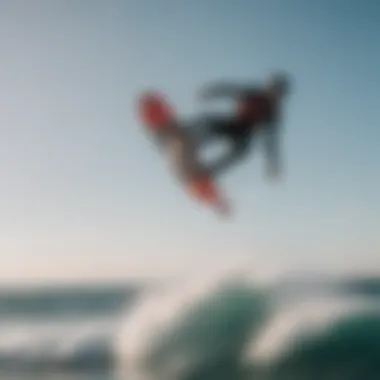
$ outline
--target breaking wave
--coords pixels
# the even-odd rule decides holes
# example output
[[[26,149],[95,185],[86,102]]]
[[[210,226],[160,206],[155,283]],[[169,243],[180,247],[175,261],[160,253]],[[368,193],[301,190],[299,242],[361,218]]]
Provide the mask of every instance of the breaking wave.
[[[380,279],[357,279],[346,281],[288,279],[265,285],[256,283],[248,276],[223,275],[194,281],[175,282],[139,288],[124,287],[108,289],[106,293],[103,288],[83,290],[73,289],[41,291],[12,294],[4,292],[0,296],[0,369],[8,371],[22,370],[33,371],[107,371],[118,378],[166,380],[175,379],[279,379],[356,379],[377,380],[380,376]]]

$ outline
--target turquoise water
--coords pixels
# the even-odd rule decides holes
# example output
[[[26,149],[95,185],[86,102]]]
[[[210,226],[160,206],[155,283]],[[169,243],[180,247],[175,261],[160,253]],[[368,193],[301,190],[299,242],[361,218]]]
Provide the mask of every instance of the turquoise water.
[[[197,283],[172,285],[160,289],[156,287],[141,289],[133,285],[66,288],[54,288],[19,290],[3,289],[0,293],[0,377],[11,379],[39,379],[43,378],[68,380],[91,379],[105,380],[142,378],[147,379],[217,379],[310,380],[315,379],[380,380],[380,279],[351,279],[347,281],[308,281],[295,279],[263,286],[241,279],[224,278],[206,284]]]

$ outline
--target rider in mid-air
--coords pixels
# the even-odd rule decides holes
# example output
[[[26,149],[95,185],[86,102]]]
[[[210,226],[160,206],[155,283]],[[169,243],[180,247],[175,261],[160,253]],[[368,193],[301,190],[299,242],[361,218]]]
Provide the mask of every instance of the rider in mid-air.
[[[287,78],[281,75],[277,75],[270,78],[266,86],[261,88],[226,84],[217,84],[204,87],[199,97],[204,101],[223,96],[227,96],[237,100],[237,108],[235,113],[230,117],[215,116],[204,118],[201,123],[204,133],[201,137],[194,137],[193,130],[199,126],[197,121],[189,127],[175,117],[175,113],[171,106],[162,95],[154,92],[146,92],[138,100],[140,119],[154,137],[157,144],[169,157],[177,177],[189,192],[200,201],[211,206],[219,212],[225,214],[230,212],[229,204],[219,190],[215,182],[219,175],[232,165],[246,156],[250,149],[252,141],[259,132],[264,133],[267,159],[267,174],[273,177],[279,176],[281,172],[281,163],[279,151],[279,116],[282,100],[288,91],[289,85]],[[199,157],[199,147],[211,139],[226,139],[232,144],[232,149],[226,155],[210,165],[202,162]]]
[[[203,119],[204,134],[200,142],[205,142],[211,139],[226,139],[232,147],[230,151],[214,163],[210,169],[214,175],[218,175],[247,156],[254,140],[259,133],[263,134],[266,154],[267,172],[268,177],[273,178],[280,177],[282,170],[280,150],[281,119],[280,114],[283,101],[290,89],[290,80],[284,74],[278,74],[270,77],[265,86],[261,87],[222,83],[218,83],[206,86],[200,91],[200,100],[206,101],[222,97],[233,98],[237,104],[235,113],[230,116],[210,116]]]

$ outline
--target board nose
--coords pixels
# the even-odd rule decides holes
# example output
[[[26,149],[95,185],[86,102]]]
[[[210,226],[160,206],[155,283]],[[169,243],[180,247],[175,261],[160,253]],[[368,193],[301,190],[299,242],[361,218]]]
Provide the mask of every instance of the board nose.
[[[172,106],[168,102],[163,95],[157,92],[146,92],[139,97],[138,104],[138,110],[140,118],[145,125],[149,128],[155,130],[159,130],[166,127],[170,123],[174,122],[174,112]]]

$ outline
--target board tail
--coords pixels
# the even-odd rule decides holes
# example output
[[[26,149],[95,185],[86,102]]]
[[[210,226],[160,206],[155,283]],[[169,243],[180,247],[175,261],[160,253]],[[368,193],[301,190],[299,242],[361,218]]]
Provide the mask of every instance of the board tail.
[[[189,182],[188,188],[190,195],[196,199],[201,203],[207,206],[211,207],[220,214],[225,215],[230,214],[230,206],[226,199],[222,196],[220,191],[216,184],[212,178],[204,178],[200,179],[196,179]]]
[[[165,98],[163,94],[152,91],[143,93],[138,100],[138,111],[140,119],[146,128],[147,128],[153,132],[163,130],[176,121],[175,113],[173,108]]]

